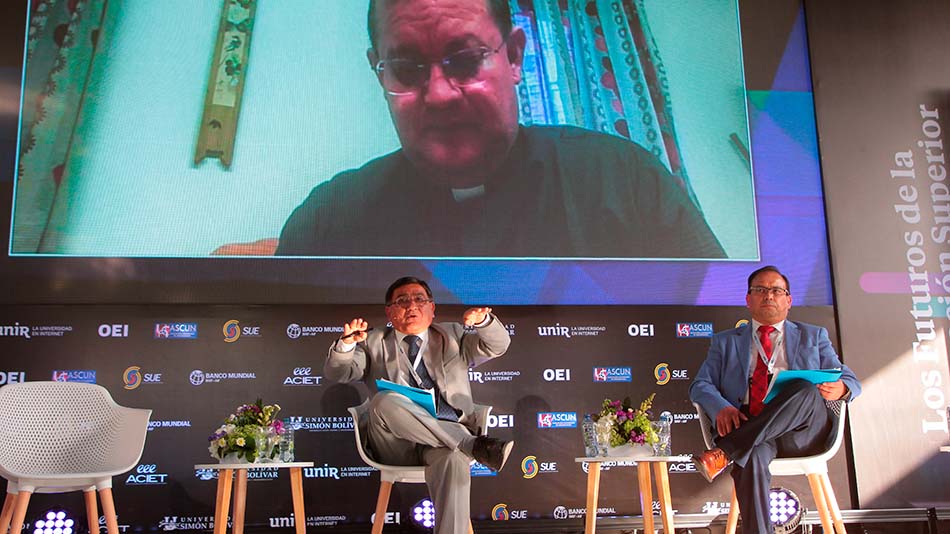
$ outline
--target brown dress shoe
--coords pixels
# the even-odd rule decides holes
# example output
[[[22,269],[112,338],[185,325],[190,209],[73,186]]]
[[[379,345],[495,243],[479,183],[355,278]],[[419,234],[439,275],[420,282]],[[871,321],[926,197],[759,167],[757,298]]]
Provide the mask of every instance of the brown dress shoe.
[[[473,455],[475,460],[489,468],[497,472],[503,468],[514,445],[514,441],[508,441],[482,436],[477,436],[473,448]]]
[[[692,460],[698,471],[705,477],[708,482],[712,482],[726,467],[732,463],[731,461],[721,449],[717,448],[716,449],[708,450],[697,457],[694,456]]]

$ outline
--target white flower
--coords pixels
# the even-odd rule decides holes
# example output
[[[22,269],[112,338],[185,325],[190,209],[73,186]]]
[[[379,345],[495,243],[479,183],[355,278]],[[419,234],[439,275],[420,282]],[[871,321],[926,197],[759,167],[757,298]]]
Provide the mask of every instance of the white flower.
[[[240,437],[235,440],[235,444],[240,447],[244,447],[245,445],[245,439],[242,437]]]

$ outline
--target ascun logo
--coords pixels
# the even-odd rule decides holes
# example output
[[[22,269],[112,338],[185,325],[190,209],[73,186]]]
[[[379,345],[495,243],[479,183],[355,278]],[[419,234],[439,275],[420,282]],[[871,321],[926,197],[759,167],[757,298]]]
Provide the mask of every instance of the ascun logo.
[[[473,477],[478,477],[497,476],[497,472],[482,464],[476,461],[473,461],[470,466],[470,475]]]
[[[632,367],[593,367],[593,382],[632,382]]]
[[[59,382],[75,382],[96,384],[96,370],[54,370],[52,373],[52,380]]]
[[[713,323],[676,323],[676,334],[678,338],[693,338],[712,337],[713,333]]]
[[[155,323],[154,338],[159,339],[196,339],[198,336],[198,323]]]
[[[538,428],[577,428],[577,416],[576,412],[543,412],[538,414]]]

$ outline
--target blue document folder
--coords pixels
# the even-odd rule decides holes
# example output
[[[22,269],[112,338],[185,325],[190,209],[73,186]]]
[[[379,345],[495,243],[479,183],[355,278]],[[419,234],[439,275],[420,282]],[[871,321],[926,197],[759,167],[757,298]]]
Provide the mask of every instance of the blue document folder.
[[[777,372],[773,377],[763,403],[767,403],[777,396],[789,381],[797,379],[803,379],[815,384],[837,381],[842,374],[840,369],[817,369],[813,370],[786,370]]]
[[[433,390],[427,390],[396,383],[383,379],[376,379],[376,385],[378,390],[383,391],[387,390],[396,392],[405,396],[428,411],[434,417],[436,417],[435,394]]]

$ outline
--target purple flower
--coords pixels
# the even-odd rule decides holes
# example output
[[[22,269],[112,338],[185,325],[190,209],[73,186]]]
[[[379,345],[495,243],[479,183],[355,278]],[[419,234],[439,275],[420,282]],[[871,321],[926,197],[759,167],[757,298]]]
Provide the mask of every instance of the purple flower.
[[[275,433],[280,434],[283,428],[283,425],[281,420],[277,419],[273,421],[271,425],[275,432]]]

